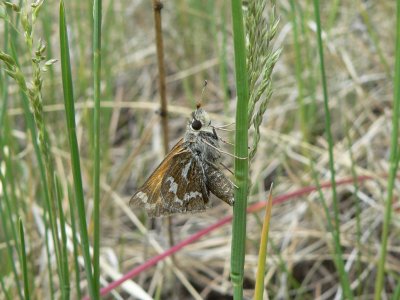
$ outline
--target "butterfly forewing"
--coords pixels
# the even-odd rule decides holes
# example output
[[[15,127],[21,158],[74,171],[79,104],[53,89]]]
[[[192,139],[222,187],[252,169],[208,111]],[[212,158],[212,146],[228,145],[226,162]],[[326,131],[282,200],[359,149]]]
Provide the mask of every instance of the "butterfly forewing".
[[[143,185],[131,198],[129,203],[131,207],[144,207],[150,216],[155,216],[162,207],[162,200],[160,196],[161,185],[165,173],[170,169],[173,162],[172,158],[186,151],[183,146],[183,140],[180,140],[171,150],[165,158],[153,173],[147,180]]]

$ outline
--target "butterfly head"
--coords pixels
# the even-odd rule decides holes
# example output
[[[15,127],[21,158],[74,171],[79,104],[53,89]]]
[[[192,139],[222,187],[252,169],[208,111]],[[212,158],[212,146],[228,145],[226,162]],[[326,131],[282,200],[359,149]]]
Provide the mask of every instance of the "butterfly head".
[[[190,130],[194,132],[205,131],[209,131],[211,130],[210,125],[211,125],[211,121],[207,113],[202,107],[198,105],[196,110],[192,113],[192,120],[189,121],[189,125],[188,126]]]

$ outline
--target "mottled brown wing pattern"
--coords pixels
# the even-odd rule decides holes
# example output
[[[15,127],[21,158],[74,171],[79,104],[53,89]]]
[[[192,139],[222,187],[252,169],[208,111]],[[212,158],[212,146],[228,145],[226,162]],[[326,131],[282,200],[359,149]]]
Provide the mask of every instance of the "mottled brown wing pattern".
[[[208,193],[205,183],[205,175],[203,170],[196,157],[189,151],[173,157],[171,167],[164,176],[161,186],[161,196],[163,200],[163,206],[160,214],[165,215],[177,213],[198,212],[203,211],[207,208],[207,204],[209,200]]]
[[[206,181],[207,189],[218,198],[232,206],[234,203],[234,186],[218,168],[212,164],[209,163],[205,165],[205,172],[207,179]]]
[[[143,185],[132,197],[129,203],[131,207],[140,207],[145,208],[149,215],[150,216],[154,216],[157,212],[157,208],[163,207],[162,200],[160,196],[161,185],[164,175],[171,167],[174,162],[173,158],[182,154],[189,151],[183,147],[183,140],[181,139],[170,151],[165,158]]]

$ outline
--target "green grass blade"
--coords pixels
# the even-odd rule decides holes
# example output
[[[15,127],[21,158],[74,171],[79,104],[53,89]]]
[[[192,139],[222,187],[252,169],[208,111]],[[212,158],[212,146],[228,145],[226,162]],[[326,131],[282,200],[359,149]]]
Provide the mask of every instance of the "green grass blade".
[[[8,104],[8,81],[9,79],[7,75],[1,69],[0,76],[0,83],[1,85],[0,90],[2,94],[2,97],[3,101],[1,101],[0,112],[0,128],[4,128],[3,123]],[[9,38],[8,22],[4,20],[4,52],[7,53],[8,51],[8,36]]]
[[[329,165],[331,176],[332,193],[334,217],[334,224],[332,232],[335,245],[335,259],[343,290],[346,299],[353,299],[353,295],[351,290],[349,278],[344,268],[344,264],[341,247],[340,233],[339,209],[336,189],[336,185],[334,161],[333,150],[333,139],[331,129],[331,120],[328,99],[328,95],[325,71],[323,48],[319,7],[319,0],[314,0],[314,7],[317,30],[317,36],[320,64],[324,103],[325,119],[325,129],[327,136],[329,155]]]
[[[3,187],[3,191],[4,201],[7,217],[9,221],[9,228],[11,228],[12,239],[15,241],[15,246],[17,251],[19,251],[18,235],[17,234],[15,221],[13,221],[13,216],[16,212],[13,210],[11,205],[10,200],[12,200],[9,195],[9,193],[7,189],[7,181],[10,181],[10,176],[8,171],[6,162],[8,159],[8,155],[6,155],[4,149],[5,145],[2,136],[0,136],[0,157],[5,158],[3,163],[1,161],[0,168],[6,167],[5,168],[5,174],[2,174],[3,170],[0,170],[0,182]]]
[[[344,264],[342,256],[342,252],[340,243],[338,241],[338,236],[336,228],[332,222],[329,209],[325,198],[322,192],[321,186],[312,161],[311,162],[311,168],[313,177],[316,185],[318,189],[319,198],[323,207],[325,213],[326,221],[327,219],[328,230],[332,236],[334,247],[334,251],[333,255],[335,264],[338,271],[339,276],[343,291],[346,299],[353,299],[353,296],[351,292],[350,283],[348,276],[344,268]]]
[[[78,299],[82,299],[82,293],[80,287],[80,271],[78,259],[79,254],[78,251],[78,246],[76,225],[76,221],[74,209],[72,192],[70,186],[68,186],[68,198],[70,211],[71,223],[72,235],[73,247],[73,251],[75,275],[76,295],[77,300]]]
[[[21,248],[22,268],[23,279],[24,283],[24,298],[25,300],[29,300],[30,298],[29,285],[28,272],[27,265],[27,261],[25,247],[25,240],[23,224],[21,219],[19,219],[19,229]]]
[[[249,96],[248,83],[248,78],[246,64],[246,50],[244,26],[241,0],[232,0],[231,4],[232,12],[235,60],[235,68],[237,93],[236,122],[235,149],[235,155],[238,157],[248,157],[248,100]],[[243,284],[245,252],[246,236],[246,215],[248,188],[248,174],[249,164],[248,159],[237,159],[235,161],[235,183],[238,187],[235,191],[235,199],[232,235],[231,268],[231,278],[233,286],[234,300],[243,299]]]
[[[400,299],[400,283],[398,283],[396,287],[395,291],[392,296],[391,299],[391,300],[395,300]]]
[[[394,185],[399,162],[398,137],[399,129],[400,107],[400,0],[397,0],[396,31],[396,43],[394,87],[393,112],[392,115],[392,128],[390,152],[390,165],[387,189],[387,197],[385,203],[385,209],[382,234],[382,238],[378,268],[375,284],[375,290],[374,299],[377,300],[381,299],[381,294],[383,286],[385,267],[385,263],[387,252],[387,246],[389,234],[389,229],[391,218],[393,195]]]
[[[290,0],[291,11],[292,19],[291,19],[293,28],[293,32],[295,55],[296,59],[295,60],[295,74],[297,85],[298,93],[297,97],[300,109],[300,125],[303,137],[303,140],[308,141],[309,136],[307,112],[307,108],[304,103],[303,88],[303,81],[302,74],[303,66],[299,38],[296,14],[295,4],[295,0]]]
[[[66,226],[64,212],[62,205],[62,201],[63,197],[62,192],[62,187],[58,177],[55,176],[54,180],[56,189],[56,196],[59,215],[61,235],[62,244],[61,245],[61,255],[62,277],[61,290],[62,298],[68,300],[70,297],[70,280],[69,271],[68,256],[67,243]]]
[[[7,250],[9,259],[10,263],[11,261],[11,266],[14,278],[14,279],[16,283],[18,294],[21,300],[25,298],[23,297],[22,292],[22,287],[21,287],[14,258],[13,251],[10,241],[13,239],[9,237],[8,231],[8,227],[6,221],[7,219],[12,220],[12,216],[8,215],[8,219],[3,208],[3,203],[7,201],[8,193],[7,195],[7,190],[4,177],[2,173],[1,166],[0,167],[0,182],[3,188],[3,198],[1,202],[0,200],[0,214],[1,224],[3,228],[2,232],[4,236]],[[14,241],[18,241],[16,240],[14,239]],[[13,225],[12,223],[11,226]]]
[[[93,263],[93,270],[94,290],[96,299],[99,298],[100,282],[99,283],[100,273],[99,267],[100,245],[100,96],[101,74],[101,30],[102,8],[102,0],[94,0],[93,7],[94,24],[93,25],[93,70],[94,78],[93,76],[94,102],[94,115],[93,119],[94,137],[93,141],[94,143],[93,150],[94,148],[94,167],[93,171],[94,187],[93,185],[94,193],[94,213],[93,217],[94,223]]]
[[[265,272],[265,268],[267,253],[268,237],[271,217],[272,207],[272,185],[271,185],[268,202],[266,206],[266,210],[262,229],[261,236],[261,240],[259,249],[258,262],[258,266],[256,278],[255,294],[254,299],[257,300],[263,300],[264,284]]]
[[[1,288],[3,292],[3,294],[6,300],[10,300],[11,298],[10,294],[9,294],[7,289],[6,288],[4,283],[3,276],[0,276],[0,282]]]
[[[73,178],[74,182],[75,202],[78,211],[79,229],[81,237],[82,249],[85,265],[85,269],[88,283],[89,293],[92,299],[95,299],[95,288],[93,280],[92,266],[89,247],[90,248],[86,219],[84,199],[80,163],[79,151],[76,134],[75,113],[73,90],[72,78],[67,31],[64,5],[63,1],[60,1],[60,40],[61,56],[62,78],[64,96],[64,100],[67,122],[68,136],[70,148],[72,168]]]
[[[51,256],[49,244],[49,235],[48,231],[49,229],[47,219],[47,211],[45,211],[44,214],[45,234],[45,245],[47,257],[47,264],[49,280],[50,292],[50,299],[53,300],[55,294],[53,274],[51,260]]]

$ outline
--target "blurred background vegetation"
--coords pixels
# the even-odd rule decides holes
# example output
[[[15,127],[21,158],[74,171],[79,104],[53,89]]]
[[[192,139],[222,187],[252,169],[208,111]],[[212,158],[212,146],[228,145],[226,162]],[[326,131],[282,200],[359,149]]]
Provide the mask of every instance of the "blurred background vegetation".
[[[77,214],[73,199],[73,184],[61,76],[59,22],[59,1],[49,0],[44,2],[30,27],[23,17],[35,14],[28,3],[20,3],[20,10],[0,1],[0,49],[14,59],[14,81],[8,74],[7,56],[3,56],[0,72],[0,202],[1,213],[0,238],[1,277],[0,299],[23,298],[23,256],[27,258],[28,289],[32,299],[80,298],[88,292],[81,251],[76,237]],[[396,1],[336,1],[321,1],[320,11],[336,174],[337,179],[369,175],[373,180],[338,187],[337,193],[341,236],[341,247],[353,293],[359,299],[372,299],[381,242],[392,127],[396,26]],[[143,211],[130,211],[128,200],[164,156],[159,118],[158,76],[152,3],[144,0],[103,1],[101,95],[100,264],[101,286],[117,278],[170,244],[164,220],[148,221]],[[308,186],[330,179],[328,148],[313,2],[308,0],[298,1],[285,0],[277,2],[278,30],[271,47],[283,50],[273,72],[273,93],[261,127],[261,139],[251,167],[250,203],[265,200],[270,184],[274,181],[274,196]],[[234,121],[236,95],[230,1],[169,0],[164,2],[162,17],[171,146],[183,135],[189,116],[201,94],[204,80],[208,80],[204,106],[211,114],[215,124],[226,124]],[[333,256],[334,250],[326,216],[317,191],[273,207],[269,237],[269,251],[266,268],[265,288],[270,299],[341,299],[342,294]],[[106,297],[120,299],[153,297],[161,299],[232,299],[232,291],[229,276],[231,227],[225,226],[178,252],[175,257],[176,265],[161,263],[137,277]],[[65,4],[75,102],[75,114],[89,238],[93,245],[93,142],[92,1],[69,0]],[[382,299],[398,299],[400,263],[399,181],[395,185]],[[230,207],[215,201],[213,207],[205,213],[173,217],[174,240],[179,241],[231,213]],[[253,296],[262,214],[255,213],[248,216],[244,290],[246,298]],[[46,180],[55,186],[48,209],[35,147],[39,147],[44,155],[46,168],[54,169],[55,177]],[[19,217],[24,225],[25,254],[18,233]],[[328,209],[332,210],[332,192],[323,191]],[[53,243],[52,228],[59,228],[58,243]],[[26,103],[31,105],[35,122],[29,119]],[[37,139],[32,138],[30,127],[40,132]],[[54,213],[54,223],[47,216],[49,209]],[[21,84],[24,80],[29,91],[24,94]],[[231,142],[234,135],[227,133],[222,136]],[[226,164],[231,167],[233,162],[226,156]],[[268,20],[270,6],[266,7],[265,16]]]

